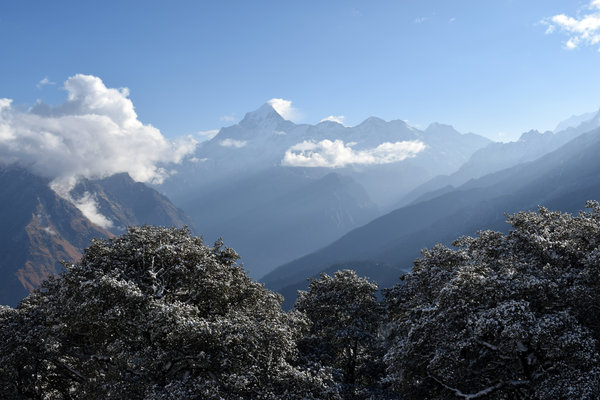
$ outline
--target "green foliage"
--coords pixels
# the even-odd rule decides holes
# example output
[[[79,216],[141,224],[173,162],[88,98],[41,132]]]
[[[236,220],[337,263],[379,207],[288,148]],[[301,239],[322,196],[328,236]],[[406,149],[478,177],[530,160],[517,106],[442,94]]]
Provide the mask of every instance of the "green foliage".
[[[600,336],[598,307],[600,292],[600,208],[597,203],[589,203],[590,211],[574,216],[540,208],[537,213],[521,212],[508,218],[514,229],[506,235],[491,231],[481,232],[477,238],[464,237],[456,241],[454,250],[439,245],[426,251],[403,281],[387,293],[390,315],[395,327],[387,357],[389,384],[409,398],[447,399],[452,397],[497,399],[518,398],[557,399],[597,399],[600,395],[600,372],[598,348]]]

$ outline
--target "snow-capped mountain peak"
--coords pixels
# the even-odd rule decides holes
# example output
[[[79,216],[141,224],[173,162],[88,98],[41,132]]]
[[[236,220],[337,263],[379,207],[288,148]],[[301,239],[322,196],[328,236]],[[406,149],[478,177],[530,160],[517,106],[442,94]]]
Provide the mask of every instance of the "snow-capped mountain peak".
[[[286,120],[276,111],[272,105],[265,103],[258,109],[254,111],[246,113],[245,117],[243,119],[239,124],[243,126],[254,126],[268,124],[275,124]]]

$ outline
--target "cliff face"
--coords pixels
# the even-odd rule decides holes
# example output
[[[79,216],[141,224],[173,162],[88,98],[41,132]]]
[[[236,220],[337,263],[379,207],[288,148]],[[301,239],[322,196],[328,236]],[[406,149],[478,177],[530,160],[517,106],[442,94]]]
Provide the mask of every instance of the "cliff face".
[[[148,186],[134,181],[126,174],[119,174],[100,180],[81,180],[70,193],[71,200],[77,202],[84,196],[94,203],[97,212],[111,223],[106,229],[93,223],[70,201],[56,194],[49,186],[49,180],[31,173],[27,169],[15,166],[0,167],[0,304],[14,305],[47,278],[60,272],[62,268],[61,261],[76,262],[93,238],[107,238],[125,231],[127,226],[147,224],[165,226],[175,226],[192,225],[190,219],[167,198]]]
[[[11,166],[0,168],[0,304],[14,305],[49,276],[56,274],[62,269],[60,261],[75,262],[80,258],[82,249],[88,246],[92,238],[108,238],[111,233],[91,223],[77,208],[50,189],[48,179],[34,175],[23,168]]]

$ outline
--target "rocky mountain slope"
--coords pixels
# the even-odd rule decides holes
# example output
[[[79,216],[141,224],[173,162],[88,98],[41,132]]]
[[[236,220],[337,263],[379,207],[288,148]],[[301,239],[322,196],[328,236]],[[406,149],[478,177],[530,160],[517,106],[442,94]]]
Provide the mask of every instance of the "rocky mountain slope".
[[[61,271],[61,261],[72,262],[78,260],[83,249],[87,247],[93,238],[107,238],[120,233],[129,225],[148,224],[171,226],[180,226],[191,223],[182,211],[173,206],[167,198],[141,183],[136,183],[127,175],[119,175],[96,181],[83,180],[72,190],[72,196],[79,200],[84,194],[99,206],[96,210],[113,223],[108,227],[102,227],[92,223],[73,202],[60,196],[50,188],[50,180],[31,173],[25,167],[13,166],[0,167],[0,241],[2,245],[0,253],[0,304],[14,305],[30,291],[37,287],[44,279]]]
[[[18,167],[6,167],[0,169],[0,241],[2,248],[0,255],[0,304],[13,305],[49,276],[57,273],[61,268],[59,260],[74,261],[80,257],[82,249],[87,246],[92,238],[108,238],[111,233],[93,224],[72,204],[59,196],[49,188],[49,181]]]

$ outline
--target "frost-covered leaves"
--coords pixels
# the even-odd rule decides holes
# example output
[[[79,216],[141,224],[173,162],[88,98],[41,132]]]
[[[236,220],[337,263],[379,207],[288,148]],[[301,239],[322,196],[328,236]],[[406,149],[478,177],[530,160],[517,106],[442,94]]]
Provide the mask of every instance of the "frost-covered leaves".
[[[311,281],[308,291],[300,291],[294,309],[306,315],[310,323],[310,329],[299,345],[304,362],[316,364],[320,363],[333,369],[342,388],[348,398],[358,398],[359,394],[368,395],[373,394],[380,375],[383,371],[380,358],[378,336],[382,315],[381,307],[376,298],[377,285],[349,270],[335,272],[333,277],[323,273],[320,278]]]
[[[280,307],[281,297],[249,279],[242,268],[236,265],[237,254],[219,243],[209,248],[185,229],[138,227],[115,239],[95,242],[86,250],[79,264],[67,265],[63,275],[46,283],[36,292],[23,301],[17,310],[1,308],[3,362],[0,371],[1,388],[15,397],[104,399],[231,398],[335,398],[335,393],[328,393],[331,377],[321,369],[298,369],[291,364],[296,355],[296,342],[306,327],[306,321],[297,313],[286,314]]]
[[[600,394],[600,374],[598,348],[600,336],[598,309],[600,292],[599,258],[600,232],[600,208],[597,203],[589,203],[590,211],[574,216],[540,208],[537,213],[524,212],[508,217],[514,229],[505,235],[495,232],[481,232],[477,238],[462,238],[455,242],[456,250],[438,246],[423,252],[423,258],[416,261],[414,270],[403,278],[402,282],[387,293],[390,315],[395,327],[391,345],[386,355],[388,366],[388,381],[399,391],[412,398],[534,398],[543,399],[598,398]]]

